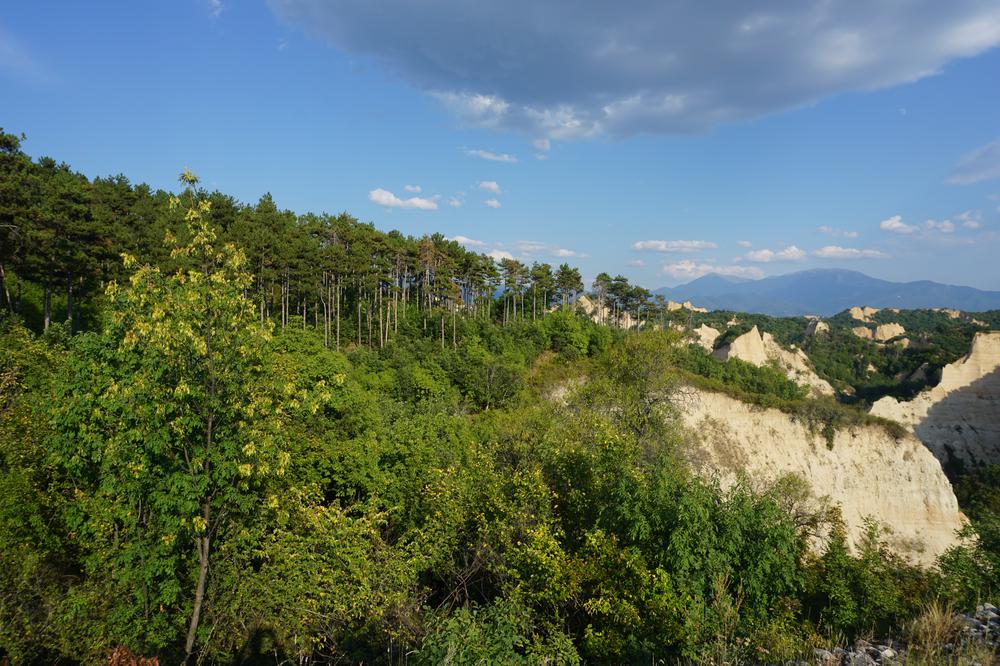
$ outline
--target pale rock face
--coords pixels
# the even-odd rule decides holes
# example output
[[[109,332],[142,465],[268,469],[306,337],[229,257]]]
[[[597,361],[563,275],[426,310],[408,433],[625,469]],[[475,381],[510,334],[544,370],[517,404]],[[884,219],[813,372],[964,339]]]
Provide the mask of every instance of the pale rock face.
[[[714,348],[714,344],[716,340],[720,335],[720,331],[712,327],[703,324],[698,328],[691,331],[695,338],[695,342],[707,351],[711,352]]]
[[[715,357],[722,361],[735,357],[758,366],[763,366],[775,360],[781,369],[792,381],[809,387],[813,395],[834,395],[834,390],[830,384],[817,375],[812,369],[807,356],[801,349],[787,350],[775,341],[770,333],[760,334],[755,325],[751,330],[735,339],[728,345],[714,352]]]
[[[874,333],[874,339],[877,341],[884,342],[896,337],[901,336],[905,334],[905,330],[903,326],[897,323],[889,323],[887,324],[882,324],[877,326]]]
[[[867,323],[871,322],[871,317],[878,313],[879,309],[866,306],[863,307],[855,306],[847,310],[853,319]]]
[[[685,309],[694,312],[705,313],[709,312],[706,308],[694,306],[691,301],[686,301],[682,303],[678,303],[668,299],[667,306],[667,311],[675,311]]]
[[[1000,330],[987,333],[976,333],[967,356],[943,368],[940,384],[919,394],[912,400],[902,402],[888,396],[876,401],[871,410],[872,414],[898,421],[912,431],[938,458],[943,464],[958,463],[968,467],[1000,463]]]
[[[873,333],[871,329],[867,327],[863,326],[851,328],[852,333],[856,336],[865,339],[873,339]]]
[[[934,310],[941,313],[946,314],[949,318],[953,319],[957,319],[961,318],[963,314],[961,311],[949,308],[935,308]]]
[[[576,306],[595,322],[607,324],[612,323],[613,314],[607,306],[601,307],[600,303],[583,294],[578,297],[576,301]],[[631,329],[636,327],[636,319],[628,312],[620,313],[617,324],[626,329]]]
[[[779,410],[759,408],[718,393],[694,391],[681,407],[681,419],[689,431],[692,461],[702,473],[717,475],[725,488],[731,486],[742,472],[754,480],[766,483],[791,472],[800,475],[811,484],[814,496],[828,498],[841,506],[851,546],[857,544],[864,531],[864,519],[870,517],[892,529],[887,539],[897,552],[917,563],[927,565],[957,541],[956,532],[964,522],[951,486],[936,458],[915,438],[909,435],[896,439],[880,426],[865,426],[837,431],[831,450],[823,437]]]
[[[806,336],[811,337],[821,333],[826,333],[830,331],[829,325],[824,321],[818,319],[814,319],[807,325]]]

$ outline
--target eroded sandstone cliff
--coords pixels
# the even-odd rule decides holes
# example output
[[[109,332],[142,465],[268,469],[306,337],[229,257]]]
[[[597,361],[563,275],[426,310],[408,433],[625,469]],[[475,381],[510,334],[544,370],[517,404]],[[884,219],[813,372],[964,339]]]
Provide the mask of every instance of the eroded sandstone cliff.
[[[715,351],[714,356],[722,362],[734,357],[759,366],[774,362],[792,380],[809,388],[814,395],[834,395],[834,390],[831,385],[815,373],[806,354],[800,349],[789,350],[784,348],[768,333],[761,334],[755,325],[750,331],[736,338],[729,344]]]
[[[817,496],[826,496],[841,507],[852,545],[863,535],[865,517],[871,517],[886,528],[883,535],[896,551],[919,563],[928,564],[957,541],[955,533],[963,522],[953,490],[938,461],[914,436],[906,435],[898,439],[881,426],[869,425],[840,430],[835,435],[830,448],[824,438],[781,411],[753,406],[721,394],[695,390],[681,405],[682,419],[688,430],[692,461],[705,474],[718,474],[723,485],[731,485],[741,472],[758,481],[772,480],[791,472],[806,478]]]
[[[882,398],[873,405],[871,413],[897,421],[909,428],[945,465],[956,465],[966,468],[982,465],[1000,463],[1000,330],[987,333],[977,333],[967,356],[943,368],[941,380],[937,386],[924,391],[909,401],[899,401],[891,397]]]

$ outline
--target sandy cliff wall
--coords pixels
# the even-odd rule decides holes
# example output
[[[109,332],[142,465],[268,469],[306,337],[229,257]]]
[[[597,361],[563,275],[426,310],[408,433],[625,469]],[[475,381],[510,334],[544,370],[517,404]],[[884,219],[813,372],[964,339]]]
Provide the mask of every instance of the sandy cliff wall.
[[[882,398],[874,404],[871,410],[873,414],[898,421],[907,427],[946,465],[958,464],[967,467],[1000,463],[1000,330],[987,333],[977,333],[967,356],[943,368],[941,382],[936,386],[924,391],[910,401],[899,401],[891,397]]]
[[[878,425],[839,430],[830,449],[822,436],[810,433],[808,428],[781,411],[756,407],[721,394],[699,391],[683,402],[682,419],[688,428],[694,462],[705,473],[718,473],[725,486],[735,481],[738,471],[746,472],[752,479],[771,480],[787,473],[797,473],[809,481],[816,496],[826,496],[841,506],[852,544],[861,536],[866,515],[893,530],[886,538],[901,554],[926,565],[956,542],[955,531],[961,527],[962,519],[954,493],[937,460],[916,438],[908,435],[898,440]]]
[[[814,395],[833,395],[834,391],[831,385],[816,374],[812,369],[808,357],[801,349],[790,350],[786,349],[776,342],[769,332],[761,335],[755,325],[751,330],[715,352],[713,356],[722,361],[735,357],[758,366],[762,366],[775,361],[790,379],[809,388]]]

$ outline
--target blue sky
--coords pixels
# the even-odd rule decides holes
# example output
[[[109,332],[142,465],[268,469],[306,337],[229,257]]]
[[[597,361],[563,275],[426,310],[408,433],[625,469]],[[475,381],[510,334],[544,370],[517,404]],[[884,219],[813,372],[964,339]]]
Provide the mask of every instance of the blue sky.
[[[848,267],[893,280],[926,279],[1000,290],[1000,6],[993,0],[886,2],[769,2],[716,4],[638,0],[632,3],[525,1],[416,3],[399,0],[179,0],[168,3],[56,3],[11,3],[0,17],[0,127],[27,134],[29,154],[55,156],[90,176],[118,174],[171,189],[181,168],[190,167],[209,185],[249,202],[270,191],[281,206],[300,212],[347,211],[363,220],[416,235],[437,230],[481,251],[533,261],[570,261],[591,278],[600,270],[626,275],[649,288],[674,284],[711,272],[754,277],[819,267]]]

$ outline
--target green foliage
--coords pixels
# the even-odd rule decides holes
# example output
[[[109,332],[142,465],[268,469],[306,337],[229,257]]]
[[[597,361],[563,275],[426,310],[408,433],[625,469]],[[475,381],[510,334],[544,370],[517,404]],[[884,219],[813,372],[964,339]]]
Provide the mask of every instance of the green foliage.
[[[251,207],[199,189],[186,171],[182,198],[116,178],[88,180],[61,165],[24,156],[17,137],[0,134],[0,522],[0,658],[16,663],[107,663],[111,650],[176,662],[552,663],[769,662],[795,658],[817,633],[889,631],[936,595],[966,605],[998,589],[1000,529],[996,469],[963,480],[956,490],[979,538],[949,552],[930,575],[891,555],[873,525],[852,551],[841,526],[813,505],[806,483],[789,477],[762,488],[742,479],[727,489],[694,473],[683,457],[675,404],[684,385],[693,384],[793,414],[830,443],[839,428],[882,422],[833,400],[812,400],[776,368],[713,359],[662,327],[670,317],[725,327],[734,313],[674,313],[622,276],[599,275],[593,286],[604,312],[599,325],[571,307],[584,287],[573,267],[494,262],[438,235],[414,239],[359,223],[348,215],[294,216],[266,195]],[[804,319],[742,315],[728,337],[751,325],[808,348],[818,369],[863,400],[900,386],[894,375],[956,355],[972,329],[924,312],[904,320],[908,329],[942,338],[923,351],[880,348],[842,330],[806,342]],[[122,250],[143,260],[112,261]]]
[[[867,632],[883,636],[902,619],[915,614],[922,599],[926,598],[926,576],[892,553],[880,538],[880,528],[873,522],[868,522],[866,530],[857,546],[858,556],[851,555],[847,547],[846,534],[842,526],[835,523],[823,554],[807,568],[806,587],[807,610],[825,631],[855,636]]]

